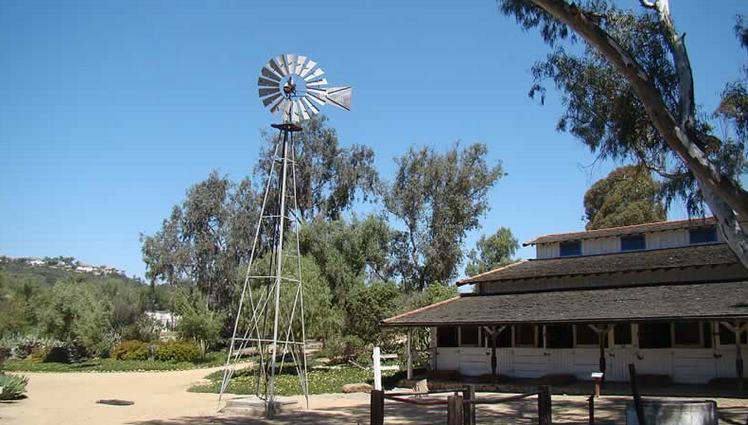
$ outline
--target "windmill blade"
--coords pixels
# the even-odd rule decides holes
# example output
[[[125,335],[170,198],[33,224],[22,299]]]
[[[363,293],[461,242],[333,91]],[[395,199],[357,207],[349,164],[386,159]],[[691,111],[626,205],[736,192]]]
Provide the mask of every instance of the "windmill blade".
[[[318,68],[313,72],[305,77],[303,77],[306,83],[309,83],[313,81],[319,80],[324,75],[324,71],[320,68]]]
[[[307,87],[320,87],[328,84],[326,78],[322,78],[322,79],[314,81],[307,83]]]
[[[271,108],[271,113],[286,112],[287,112],[289,107],[290,107],[291,103],[288,99],[284,99],[283,100]]]
[[[301,118],[301,119],[306,120],[310,118],[310,117],[305,107],[300,100],[296,99],[298,100],[294,100],[294,108],[297,113]]]
[[[308,58],[305,56],[301,56],[301,55],[297,57],[296,68],[295,67],[296,74],[300,74],[303,69]]]
[[[295,73],[296,63],[296,55],[292,54],[287,54],[285,55],[284,56],[284,62],[286,67],[289,71],[289,75],[293,74]]]
[[[258,80],[258,86],[263,87],[273,87],[278,88],[280,83],[279,81],[275,81],[261,77],[259,77]]]
[[[261,75],[266,78],[270,80],[274,81],[279,84],[282,78],[282,77],[270,68],[269,67],[270,63],[269,63],[263,67],[261,71]]]
[[[351,104],[352,89],[349,85],[344,87],[332,87],[327,89],[326,99],[333,104],[350,112]]]
[[[275,87],[276,88],[260,88],[258,91],[261,98],[275,94],[280,92],[279,88]]]
[[[319,113],[320,112],[319,110],[309,99],[310,96],[306,96],[301,99],[301,100],[304,105],[309,113],[311,114],[309,115],[315,115]]]
[[[264,106],[267,107],[273,103],[280,98],[282,94],[279,91],[277,94],[269,96],[263,99],[262,100]]]
[[[320,105],[326,105],[326,89],[307,87],[307,94],[309,97]]]
[[[281,77],[285,77],[288,75],[287,73],[283,68],[281,57],[279,56],[280,57],[273,58],[269,63],[269,64],[273,70],[277,72]]]
[[[317,64],[317,63],[312,60],[308,60],[299,74],[302,78],[304,78],[314,69]]]

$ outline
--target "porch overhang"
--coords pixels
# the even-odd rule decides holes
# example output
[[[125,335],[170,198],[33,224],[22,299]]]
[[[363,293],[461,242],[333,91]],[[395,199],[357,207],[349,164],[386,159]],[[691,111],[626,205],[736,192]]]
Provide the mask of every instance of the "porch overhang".
[[[694,321],[748,319],[748,281],[725,282],[576,290],[560,290],[543,292],[485,295],[466,294],[383,320],[381,325],[389,327],[427,327],[447,325],[484,325],[586,323],[622,323],[658,321]]]

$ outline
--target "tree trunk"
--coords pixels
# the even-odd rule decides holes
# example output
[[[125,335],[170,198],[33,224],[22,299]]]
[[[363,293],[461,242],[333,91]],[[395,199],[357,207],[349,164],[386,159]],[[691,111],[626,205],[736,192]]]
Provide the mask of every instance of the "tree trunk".
[[[536,5],[573,30],[610,62],[619,73],[625,77],[644,106],[653,124],[671,149],[678,155],[695,177],[707,204],[717,220],[718,226],[726,241],[743,265],[748,268],[748,231],[741,222],[748,219],[748,193],[737,184],[719,173],[718,169],[708,159],[706,155],[699,147],[695,135],[689,130],[688,104],[693,101],[687,97],[688,87],[682,90],[682,109],[686,114],[679,124],[664,102],[661,94],[636,60],[613,38],[575,6],[563,0],[528,0]],[[676,46],[670,45],[681,79],[686,71],[690,72],[682,39],[678,39]],[[669,19],[669,14],[666,9],[662,15]],[[680,82],[684,85],[689,85],[690,80]]]

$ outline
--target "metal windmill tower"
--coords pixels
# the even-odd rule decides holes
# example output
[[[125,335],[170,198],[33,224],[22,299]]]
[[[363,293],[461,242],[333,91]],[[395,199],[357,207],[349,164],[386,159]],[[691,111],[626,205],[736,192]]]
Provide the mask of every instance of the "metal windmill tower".
[[[264,401],[266,414],[270,417],[277,408],[274,386],[277,374],[281,372],[289,355],[298,375],[300,386],[308,404],[307,370],[305,348],[304,302],[298,234],[300,222],[297,198],[294,135],[303,129],[297,124],[320,112],[319,107],[329,103],[349,111],[352,91],[351,87],[329,87],[323,71],[315,62],[304,56],[285,54],[269,60],[262,70],[258,80],[259,94],[264,106],[281,118],[281,123],[271,125],[280,131],[269,164],[260,216],[255,231],[250,257],[241,295],[219,397],[219,403],[243,355],[250,351],[259,355],[259,363],[255,369],[255,395]],[[263,270],[259,270],[258,258],[263,258]],[[284,248],[284,241],[296,246]]]

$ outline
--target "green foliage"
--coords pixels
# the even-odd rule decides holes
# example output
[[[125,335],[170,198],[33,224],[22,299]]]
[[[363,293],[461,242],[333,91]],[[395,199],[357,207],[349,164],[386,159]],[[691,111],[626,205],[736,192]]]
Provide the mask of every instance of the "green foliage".
[[[95,290],[87,284],[71,281],[56,284],[47,294],[42,301],[39,313],[39,325],[46,335],[64,342],[80,345],[90,354],[99,355],[107,353],[113,344],[111,321],[111,312],[112,306],[108,300],[96,297]]]
[[[176,331],[182,339],[190,339],[195,341],[202,347],[204,351],[214,346],[218,341],[220,337],[220,332],[224,322],[223,314],[214,312],[209,309],[205,300],[200,294],[195,292],[189,295],[184,292],[179,297],[178,306],[177,310],[182,317],[177,323]]]
[[[91,359],[75,363],[42,362],[44,363],[33,362],[28,359],[23,360],[11,359],[6,362],[5,369],[9,371],[50,372],[66,373],[71,372],[100,372],[133,371],[181,370],[220,366],[226,362],[226,352],[210,352],[204,357],[195,362],[176,362],[153,360],[119,360],[111,358],[101,359]]]
[[[702,198],[693,173],[669,145],[654,125],[646,108],[626,78],[595,47],[585,43],[581,49],[573,44],[577,39],[570,29],[530,1],[520,0],[500,0],[499,7],[504,14],[514,17],[524,29],[539,28],[543,38],[553,51],[531,68],[534,81],[530,91],[530,97],[538,96],[544,102],[548,81],[560,92],[565,109],[556,128],[572,133],[602,159],[633,160],[643,163],[665,178],[662,187],[667,204],[676,198],[683,198],[690,213],[703,213]],[[723,95],[723,102],[715,117],[726,118],[723,134],[728,137],[718,138],[717,125],[702,114],[694,114],[695,118],[683,115],[681,85],[691,83],[678,78],[665,27],[660,21],[656,11],[644,8],[638,12],[616,8],[607,0],[589,0],[579,2],[561,2],[579,14],[587,17],[630,55],[659,93],[664,107],[654,112],[671,115],[678,122],[683,122],[689,137],[701,149],[723,178],[739,187],[739,175],[745,172],[745,127],[740,125],[744,112],[745,87],[743,82],[728,84]],[[740,20],[735,29],[742,44],[745,39],[745,28]]]
[[[473,144],[462,149],[458,144],[442,154],[430,148],[412,149],[396,160],[398,167],[396,176],[386,195],[385,204],[388,211],[404,224],[405,230],[396,233],[393,256],[396,260],[396,267],[407,289],[422,289],[432,282],[447,282],[456,276],[458,267],[463,258],[462,244],[467,232],[478,228],[480,218],[489,208],[487,199],[488,191],[504,173],[500,164],[488,165],[486,145]]]
[[[157,345],[155,356],[157,360],[171,362],[195,362],[199,360],[202,354],[199,346],[195,343],[191,341],[170,341],[166,342],[163,342]]]
[[[342,212],[346,210],[358,199],[365,201],[377,197],[381,189],[378,175],[374,165],[374,151],[367,146],[353,144],[349,147],[341,147],[335,129],[328,126],[326,116],[318,115],[301,123],[303,129],[295,138],[296,179],[298,204],[302,216],[307,222],[317,217],[323,217],[329,220],[339,219]],[[266,178],[278,134],[274,133],[270,134],[265,134],[266,145],[260,156],[261,160],[255,170],[255,178],[260,181]],[[271,205],[270,210],[277,210],[277,206]]]
[[[24,376],[13,375],[0,372],[0,400],[13,400],[21,398],[26,391],[26,386],[28,382],[28,378]]]
[[[131,340],[123,341],[112,350],[111,358],[119,360],[147,360],[149,356],[149,344],[143,341]]]
[[[123,327],[121,334],[122,339],[129,340],[133,340],[146,341],[146,342],[158,340],[161,329],[161,323],[158,321],[144,314],[143,314],[133,323],[131,323]]]
[[[343,336],[337,336],[326,341],[324,346],[319,355],[330,359],[332,364],[337,364],[346,363],[352,360],[360,364],[368,364],[371,360],[371,352],[368,345],[360,338],[354,335],[347,335]]]
[[[373,371],[352,367],[342,367],[326,369],[310,369],[307,373],[309,394],[339,393],[344,384],[355,383],[373,383]],[[298,378],[294,371],[290,369],[276,376],[275,389],[277,395],[288,396],[299,395],[301,390]],[[227,391],[233,394],[254,394],[256,375],[250,371],[238,371],[236,378],[232,379]],[[203,393],[218,393],[221,385],[221,375],[210,375],[205,379],[210,379],[210,384],[199,384],[192,387],[187,391]],[[382,371],[383,378],[389,378],[395,374],[391,371]]]
[[[632,165],[615,169],[606,177],[598,181],[586,192],[584,197],[585,217],[588,221],[586,229],[591,230],[613,227],[648,223],[666,220],[666,209],[660,200],[661,192],[660,185],[652,179],[649,171],[645,167]]]
[[[354,335],[367,344],[378,342],[381,336],[380,321],[396,313],[400,295],[398,287],[393,283],[373,283],[367,286],[358,287],[351,293],[347,307],[347,315],[348,319],[345,330],[347,335]]]
[[[393,234],[387,222],[382,217],[371,215],[360,221],[355,217],[349,222],[342,220],[328,221],[316,219],[303,226],[300,233],[300,248],[302,253],[313,258],[325,280],[332,291],[333,301],[336,305],[344,306],[348,295],[353,288],[363,285],[368,280],[385,280],[390,277],[389,250]]]
[[[231,305],[231,301],[236,297],[234,277],[236,268],[240,263],[248,260],[253,229],[259,210],[257,195],[252,189],[250,181],[246,179],[237,184],[213,171],[207,179],[191,187],[181,205],[174,206],[170,217],[164,221],[161,230],[151,236],[141,235],[143,257],[147,267],[146,276],[153,281],[160,280],[175,286],[185,281],[196,286],[207,298],[211,309],[221,310]]]
[[[514,262],[513,257],[519,246],[519,242],[513,235],[510,229],[501,226],[494,234],[487,237],[483,234],[476,244],[476,248],[470,251],[468,255],[469,262],[466,266],[465,273],[468,276],[472,276],[507,265]]]
[[[310,256],[301,256],[301,279],[303,286],[304,320],[306,335],[308,339],[326,339],[339,333],[343,319],[343,312],[333,304],[331,291],[318,266]],[[280,305],[281,313],[279,319],[279,329],[287,329],[291,310],[296,302],[297,309],[301,301],[297,296],[297,285],[288,283],[282,286],[280,297]],[[284,258],[283,271],[285,277],[291,279],[298,279],[298,264],[295,258],[286,254]],[[258,259],[253,266],[254,274],[272,273],[268,255]],[[301,323],[298,310],[296,311],[292,330],[299,338],[301,334]],[[255,281],[255,291],[266,291],[271,282],[262,283]],[[244,318],[248,320],[251,316],[250,306],[246,305]],[[268,313],[272,317],[275,311],[274,306],[270,303]],[[293,246],[296,242],[291,242],[287,244]],[[243,325],[248,326],[249,322]]]

